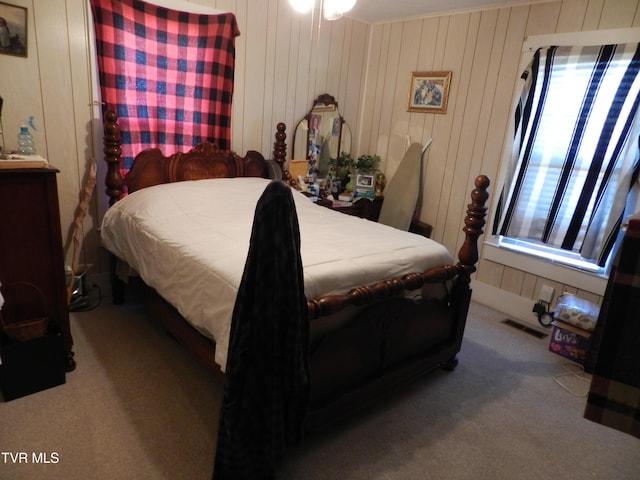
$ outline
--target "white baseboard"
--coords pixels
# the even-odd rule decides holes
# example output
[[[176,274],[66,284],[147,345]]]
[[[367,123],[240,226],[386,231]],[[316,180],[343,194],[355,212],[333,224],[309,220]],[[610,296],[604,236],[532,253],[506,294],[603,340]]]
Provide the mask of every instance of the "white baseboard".
[[[473,289],[472,295],[472,299],[477,302],[499,311],[505,313],[507,317],[519,322],[529,327],[545,332],[546,330],[538,321],[536,314],[532,312],[535,302],[531,299],[519,296],[515,294],[487,284],[476,280],[472,280],[471,288]]]

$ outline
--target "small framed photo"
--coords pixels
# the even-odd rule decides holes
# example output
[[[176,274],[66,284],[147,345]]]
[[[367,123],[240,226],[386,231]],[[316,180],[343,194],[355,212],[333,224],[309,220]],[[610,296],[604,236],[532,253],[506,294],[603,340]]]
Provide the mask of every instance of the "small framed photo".
[[[363,189],[374,189],[375,185],[375,179],[374,175],[364,174],[357,174],[356,179],[356,188]]]
[[[408,103],[408,111],[413,112],[440,113],[446,113],[452,72],[439,71],[441,72],[411,72],[410,81]]]
[[[312,134],[316,134],[319,132],[321,123],[322,121],[322,116],[317,114],[310,114],[309,117],[309,128]]]
[[[333,119],[331,135],[334,136],[339,136],[341,132],[341,129],[343,121],[342,117],[338,116]]]
[[[0,2],[0,53],[14,56],[27,57],[27,8],[22,7]]]

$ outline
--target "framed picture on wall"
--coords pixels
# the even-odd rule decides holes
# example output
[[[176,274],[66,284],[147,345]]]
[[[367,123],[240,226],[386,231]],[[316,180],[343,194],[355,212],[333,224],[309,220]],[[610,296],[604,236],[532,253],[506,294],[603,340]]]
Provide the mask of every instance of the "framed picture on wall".
[[[452,72],[441,71],[439,72],[411,72],[408,101],[408,111],[413,112],[440,113],[446,113]]]
[[[27,8],[22,7],[0,2],[0,53],[14,56],[27,57]]]

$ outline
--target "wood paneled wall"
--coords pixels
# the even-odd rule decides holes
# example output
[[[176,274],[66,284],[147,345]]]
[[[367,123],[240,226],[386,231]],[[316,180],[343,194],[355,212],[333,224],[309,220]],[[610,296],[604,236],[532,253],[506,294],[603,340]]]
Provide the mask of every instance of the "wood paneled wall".
[[[512,100],[518,75],[523,41],[528,35],[635,27],[640,25],[640,9],[638,0],[565,0],[533,3],[529,5],[497,8],[371,26],[371,42],[363,100],[363,112],[359,125],[359,150],[378,153],[384,159],[383,168],[388,177],[392,177],[405,151],[408,139],[422,143],[434,139],[424,158],[423,197],[420,207],[420,218],[434,226],[432,237],[447,246],[454,253],[462,243],[461,223],[468,201],[467,192],[478,174],[486,174],[494,181],[490,190],[494,201],[500,188],[498,178],[507,126],[512,117]],[[520,297],[537,300],[541,284],[550,284],[557,292],[570,291],[599,302],[599,296],[576,288],[571,282],[536,276],[524,271],[516,264],[506,265],[481,259],[477,280]],[[407,112],[409,81],[411,71],[442,71],[453,71],[447,114]]]

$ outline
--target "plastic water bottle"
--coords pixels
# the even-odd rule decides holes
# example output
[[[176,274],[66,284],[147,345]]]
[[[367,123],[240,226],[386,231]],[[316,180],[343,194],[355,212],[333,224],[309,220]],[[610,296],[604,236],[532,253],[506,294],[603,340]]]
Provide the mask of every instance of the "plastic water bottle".
[[[18,153],[21,155],[35,155],[35,147],[33,137],[29,131],[28,126],[24,125],[20,127],[20,132],[18,135]]]

